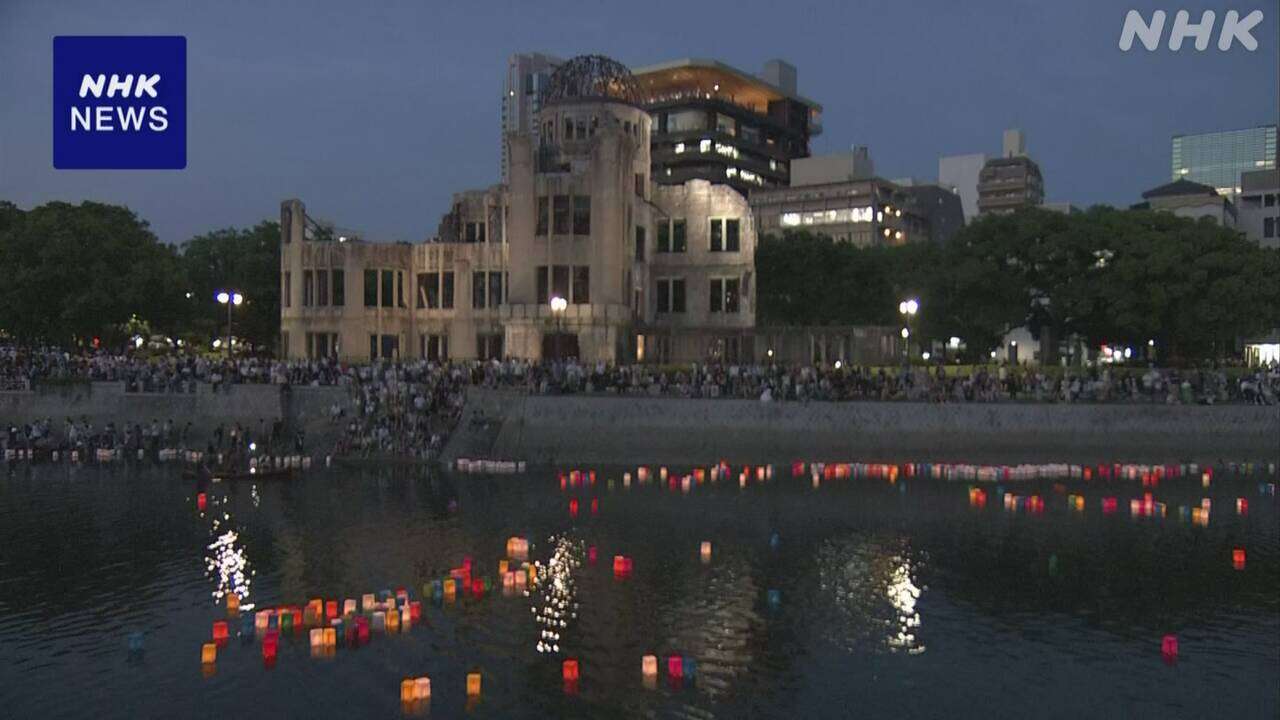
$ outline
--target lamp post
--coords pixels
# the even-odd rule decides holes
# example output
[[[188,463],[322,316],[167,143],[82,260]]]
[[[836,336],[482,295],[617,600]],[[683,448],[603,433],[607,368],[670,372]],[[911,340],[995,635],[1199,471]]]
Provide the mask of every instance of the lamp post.
[[[904,316],[905,326],[902,331],[902,338],[907,341],[904,350],[904,355],[908,363],[910,362],[910,345],[909,341],[911,320],[917,313],[919,309],[919,302],[915,299],[910,299],[900,302],[898,307],[900,314]]]
[[[553,296],[550,301],[551,310],[556,320],[555,352],[557,361],[562,360],[561,340],[563,315],[567,307],[567,300],[559,296]]]
[[[241,293],[233,291],[219,291],[215,297],[218,302],[227,306],[227,334],[226,347],[228,359],[231,355],[232,319],[232,311],[233,307],[242,304],[244,297]]]

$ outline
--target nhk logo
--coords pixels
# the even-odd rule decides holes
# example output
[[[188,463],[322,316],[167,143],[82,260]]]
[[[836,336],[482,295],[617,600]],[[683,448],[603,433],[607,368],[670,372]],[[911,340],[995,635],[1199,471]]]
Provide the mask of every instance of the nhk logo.
[[[57,169],[181,169],[186,167],[185,119],[186,115],[186,39],[179,36],[147,37],[110,37],[60,36],[54,38],[53,164]]]

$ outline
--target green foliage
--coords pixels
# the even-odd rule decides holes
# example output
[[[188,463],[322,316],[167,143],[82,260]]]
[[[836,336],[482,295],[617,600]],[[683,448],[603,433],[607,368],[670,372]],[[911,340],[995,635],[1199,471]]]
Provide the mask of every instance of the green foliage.
[[[757,256],[759,322],[805,325],[901,323],[896,306],[904,298],[918,297],[922,310],[913,327],[920,340],[965,339],[970,358],[983,358],[1008,330],[1027,324],[1033,333],[1059,339],[1077,334],[1093,346],[1108,343],[1138,347],[1154,339],[1159,355],[1174,361],[1231,355],[1236,340],[1280,325],[1280,250],[1262,248],[1208,220],[1196,222],[1160,212],[1119,210],[1099,206],[1086,213],[1069,215],[1036,209],[982,218],[962,229],[945,248],[925,244],[860,249],[802,231],[760,240]]]
[[[108,347],[120,347],[135,333],[181,337],[197,346],[225,331],[226,309],[213,299],[217,289],[234,288],[246,296],[246,303],[235,310],[235,333],[258,345],[273,346],[279,331],[279,228],[275,222],[264,222],[249,230],[221,230],[191,239],[180,254],[177,248],[160,242],[142,219],[125,207],[88,202],[76,205],[54,201],[25,212],[10,203],[0,202],[0,331],[23,343],[87,344],[96,336]]]
[[[183,247],[183,258],[189,287],[191,292],[192,328],[198,329],[206,338],[226,333],[227,307],[217,303],[215,297],[220,290],[235,290],[245,296],[244,303],[233,310],[233,330],[237,337],[246,338],[256,346],[274,347],[279,331],[280,305],[280,231],[278,222],[268,221],[249,229],[222,229],[192,238]]]
[[[165,332],[176,329],[182,321],[182,274],[180,258],[173,248],[159,243],[146,223],[125,207],[88,202],[76,206],[55,201],[25,213],[8,204],[0,208],[0,267],[5,268],[0,284],[0,327],[21,340],[66,343],[100,337],[109,344],[122,341],[127,322],[134,316]]]

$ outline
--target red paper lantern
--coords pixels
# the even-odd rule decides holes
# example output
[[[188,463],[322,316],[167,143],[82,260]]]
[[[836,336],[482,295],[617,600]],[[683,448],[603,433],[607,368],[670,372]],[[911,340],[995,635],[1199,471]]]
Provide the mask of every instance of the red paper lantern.
[[[328,600],[325,604],[325,615],[327,619],[332,619],[339,616],[339,608],[337,600]]]
[[[411,601],[409,604],[411,621],[416,624],[421,621],[421,610],[422,606],[420,601]]]
[[[221,644],[226,642],[229,636],[228,629],[228,623],[224,620],[213,621],[212,630],[212,639],[217,643]]]
[[[1241,571],[1245,569],[1246,561],[1246,551],[1242,548],[1235,548],[1232,552],[1232,563],[1234,570]]]
[[[588,549],[588,559],[590,564],[596,564],[598,557],[598,552],[596,546],[590,546]]]
[[[484,590],[483,581],[481,578],[475,578],[471,584],[472,594],[474,598],[479,599],[483,597]]]
[[[207,498],[206,493],[201,492],[197,494],[197,507],[199,511],[205,511],[207,506]]]
[[[1113,514],[1116,512],[1118,505],[1116,497],[1107,497],[1102,499],[1102,507],[1104,514]]]
[[[598,514],[599,508],[599,503],[598,498],[592,498],[590,508],[591,514],[594,515]]]
[[[1162,654],[1166,661],[1172,661],[1177,659],[1179,653],[1178,640],[1176,635],[1170,634],[1163,636],[1161,648]]]
[[[575,498],[570,500],[569,505],[569,513],[571,517],[577,517],[578,513],[578,506],[579,508],[578,500]]]
[[[681,678],[683,675],[683,660],[681,656],[677,655],[668,656],[668,676],[672,678]]]
[[[579,680],[579,664],[577,659],[573,658],[568,658],[563,661],[562,668],[563,679],[567,682],[571,682]]]

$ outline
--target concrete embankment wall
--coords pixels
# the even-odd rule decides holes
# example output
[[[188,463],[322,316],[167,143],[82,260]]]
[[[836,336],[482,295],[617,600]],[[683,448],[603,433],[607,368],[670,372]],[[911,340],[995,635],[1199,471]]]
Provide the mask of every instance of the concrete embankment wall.
[[[1030,404],[816,403],[763,403],[752,401],[529,396],[473,389],[468,398],[468,417],[482,415],[491,429],[463,424],[445,457],[467,456],[563,463],[701,463],[724,457],[734,462],[778,462],[796,458],[900,461],[911,460],[970,462],[1086,462],[1125,461],[1154,462],[1230,460],[1280,461],[1280,408],[1238,405],[1184,406],[1129,404],[1085,405]]]
[[[191,422],[196,433],[203,436],[218,425],[240,422],[242,426],[256,428],[259,420],[268,426],[278,419],[286,419],[292,424],[312,430],[326,423],[330,404],[346,396],[339,388],[294,387],[286,394],[276,385],[235,385],[225,392],[214,393],[209,385],[198,385],[195,393],[126,393],[122,382],[96,382],[43,388],[32,391],[0,391],[0,426],[51,418],[59,432],[67,416],[77,420],[84,416],[99,427],[110,421],[148,423],[154,419],[162,422],[169,418],[180,425]]]

